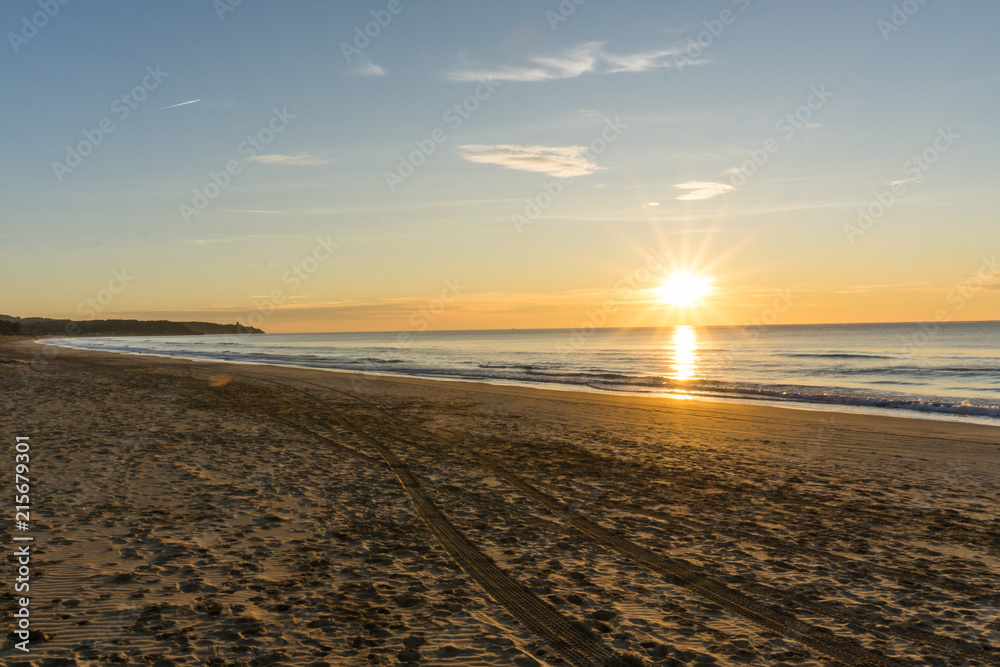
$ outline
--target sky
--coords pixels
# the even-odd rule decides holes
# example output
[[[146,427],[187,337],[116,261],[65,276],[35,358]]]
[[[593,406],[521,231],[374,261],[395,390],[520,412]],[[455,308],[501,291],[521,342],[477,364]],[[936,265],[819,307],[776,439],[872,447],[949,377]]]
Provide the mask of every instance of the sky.
[[[1000,148],[996,111],[1000,106],[1000,5],[992,1],[776,0],[633,1],[587,0],[421,1],[109,0],[9,0],[0,5],[0,119],[0,313],[26,317],[177,319],[251,323],[269,332],[366,331],[698,324],[729,325],[997,319],[1000,309],[1000,232],[995,160]],[[680,271],[699,275],[714,287],[698,305],[683,307],[662,302],[656,289]]]

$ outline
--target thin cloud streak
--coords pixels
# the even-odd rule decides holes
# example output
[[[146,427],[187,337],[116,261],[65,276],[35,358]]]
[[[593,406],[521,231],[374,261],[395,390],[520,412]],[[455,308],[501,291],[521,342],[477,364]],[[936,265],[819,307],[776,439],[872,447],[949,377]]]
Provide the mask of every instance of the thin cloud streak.
[[[368,76],[381,77],[387,75],[387,71],[381,66],[376,64],[365,58],[361,58],[356,65],[351,68],[351,73],[358,76]]]
[[[733,185],[715,182],[707,182],[689,181],[689,182],[675,185],[675,189],[686,190],[684,194],[679,195],[674,199],[682,201],[706,200],[725,195],[735,190]]]
[[[588,147],[582,146],[555,147],[527,145],[464,145],[458,147],[460,156],[471,162],[499,165],[511,169],[544,173],[553,176],[566,178],[587,175],[603,169],[590,161],[586,154]]]
[[[329,160],[322,158],[310,153],[300,153],[295,155],[273,154],[269,154],[259,155],[248,158],[251,161],[257,162],[262,164],[284,166],[317,166],[329,164]]]
[[[191,104],[202,101],[201,98],[197,99],[168,106],[162,107],[156,110],[162,110],[174,108]]]
[[[516,82],[535,82],[574,78],[589,73],[634,73],[676,66],[673,57],[683,52],[678,48],[663,49],[629,54],[613,54],[604,49],[604,42],[588,42],[567,50],[556,56],[532,56],[528,64],[517,66],[508,65],[478,68],[466,66],[453,69],[447,73],[447,77],[457,82],[469,82],[483,79]],[[685,60],[685,65],[691,64]]]

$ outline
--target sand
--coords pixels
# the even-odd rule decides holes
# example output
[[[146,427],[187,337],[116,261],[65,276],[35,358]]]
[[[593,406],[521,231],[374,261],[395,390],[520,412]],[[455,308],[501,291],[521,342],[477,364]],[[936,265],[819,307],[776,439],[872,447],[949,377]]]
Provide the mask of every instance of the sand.
[[[12,564],[6,568],[0,623],[3,664],[270,665],[815,665],[1000,665],[1000,429],[993,426],[720,403],[371,376],[259,366],[180,361],[64,350],[42,362],[31,340],[0,342],[2,469],[13,466],[15,436],[31,437],[32,524],[31,603],[31,653],[14,650]],[[13,515],[9,473],[3,485]]]

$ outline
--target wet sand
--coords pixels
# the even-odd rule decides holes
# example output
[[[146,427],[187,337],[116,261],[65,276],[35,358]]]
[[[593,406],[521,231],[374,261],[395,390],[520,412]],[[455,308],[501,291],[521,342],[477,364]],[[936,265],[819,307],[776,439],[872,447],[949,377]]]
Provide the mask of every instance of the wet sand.
[[[754,406],[172,360],[65,350],[42,362],[35,342],[11,339],[0,343],[4,471],[14,462],[14,436],[30,436],[32,493],[31,653],[14,650],[12,568],[8,567],[0,619],[4,664],[287,665],[629,665],[1000,664],[1000,429],[992,426]]]

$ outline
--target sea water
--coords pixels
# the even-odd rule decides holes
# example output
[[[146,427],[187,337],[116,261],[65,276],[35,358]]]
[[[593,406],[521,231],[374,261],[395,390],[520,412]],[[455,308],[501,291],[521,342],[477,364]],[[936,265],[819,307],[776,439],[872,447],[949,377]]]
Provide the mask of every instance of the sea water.
[[[456,379],[608,392],[726,400],[777,402],[791,406],[945,417],[1000,423],[1000,322],[947,322],[931,325],[924,323],[801,325],[749,327],[694,327],[576,330],[566,329],[364,333],[335,333],[79,338],[46,341],[76,348],[160,355],[170,357],[360,371],[429,378]]]

